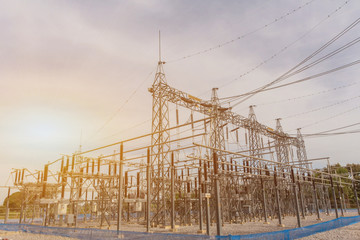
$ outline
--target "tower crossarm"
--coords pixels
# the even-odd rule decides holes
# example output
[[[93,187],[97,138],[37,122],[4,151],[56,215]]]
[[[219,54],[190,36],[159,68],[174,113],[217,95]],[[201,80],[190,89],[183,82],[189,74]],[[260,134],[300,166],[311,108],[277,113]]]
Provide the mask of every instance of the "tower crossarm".
[[[153,94],[158,94],[154,91],[162,91],[161,95],[165,100],[178,105],[192,110],[206,115],[210,116],[212,111],[214,107],[210,101],[205,101],[201,99],[180,90],[176,89],[172,87],[167,84],[162,83],[159,87],[148,89]],[[221,120],[225,122],[230,123],[236,126],[247,129],[251,128],[256,128],[261,135],[267,136],[274,139],[277,138],[285,138],[289,140],[292,145],[299,145],[298,140],[299,141],[296,137],[292,137],[287,134],[283,132],[279,132],[265,125],[258,122],[252,122],[251,124],[249,119],[245,117],[231,111],[231,108],[226,108],[219,106],[217,106],[220,113],[219,116]]]

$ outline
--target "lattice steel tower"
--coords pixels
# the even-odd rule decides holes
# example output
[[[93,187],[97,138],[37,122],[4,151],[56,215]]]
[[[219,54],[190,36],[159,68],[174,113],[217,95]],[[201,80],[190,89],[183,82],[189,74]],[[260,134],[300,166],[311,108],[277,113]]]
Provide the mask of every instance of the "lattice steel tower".
[[[309,164],[305,161],[307,161],[307,155],[306,151],[305,144],[303,137],[300,130],[302,129],[298,128],[297,131],[297,141],[297,155],[298,161],[302,163],[301,166],[302,167],[306,168],[310,168]]]
[[[279,133],[280,137],[279,135],[275,140],[275,148],[277,156],[277,161],[283,163],[289,164],[289,153],[288,148],[289,144],[287,138],[286,138],[281,135],[284,135],[283,129],[281,125],[280,118],[276,119],[276,132]],[[280,169],[281,170],[289,169],[287,167],[286,167],[281,166]]]
[[[255,106],[251,105],[249,111],[248,122],[249,120],[249,128],[248,132],[249,136],[248,135],[249,143],[249,155],[255,157],[262,157],[261,153],[262,151],[262,144],[259,132],[261,130],[257,129],[257,125],[258,127],[256,116],[253,107]],[[246,160],[245,165],[256,168],[260,167],[259,164],[259,160],[253,159],[252,160],[251,158]],[[249,169],[245,169],[250,173],[254,173],[259,171],[251,168]]]
[[[164,96],[165,94],[164,88],[167,84],[163,68],[164,63],[161,59],[160,44],[160,37],[159,40],[159,59],[154,82],[152,86],[149,90],[152,94],[153,98],[152,111],[152,122],[151,153],[152,181],[152,197],[156,205],[156,213],[151,221],[160,224],[166,225],[169,214],[166,213],[167,206],[166,205],[166,199],[169,192],[169,171],[168,171],[170,164],[170,132],[165,129],[169,129],[169,109],[168,102]]]
[[[212,106],[211,115],[210,113],[211,118],[210,127],[211,127],[210,136],[210,146],[217,149],[224,150],[225,150],[225,142],[223,126],[222,122],[220,119],[221,109],[220,104],[217,93],[218,88],[213,88],[212,91],[211,102]],[[224,162],[225,158],[226,157],[223,157],[221,152],[218,152],[219,160]]]

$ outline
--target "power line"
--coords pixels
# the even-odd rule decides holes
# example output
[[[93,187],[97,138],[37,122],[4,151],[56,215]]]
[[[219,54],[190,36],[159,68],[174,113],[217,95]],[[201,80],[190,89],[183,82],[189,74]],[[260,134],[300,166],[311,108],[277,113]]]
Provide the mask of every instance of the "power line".
[[[300,113],[287,116],[288,117],[284,117],[281,119],[286,119],[295,117],[310,113],[316,112],[317,111],[326,109],[337,105],[345,103],[351,101],[360,97],[360,95],[355,97],[354,97],[343,100],[329,105],[324,106],[314,109],[312,109],[312,110]]]
[[[315,122],[301,127],[301,129],[306,128],[311,126],[316,125],[320,123],[337,117],[353,111],[360,108],[360,105],[359,105],[355,107],[343,112],[337,114],[327,118],[319,120]],[[297,129],[294,129],[291,131],[295,130]]]
[[[89,139],[93,138],[96,135],[102,130],[104,129],[106,125],[110,123],[121,111],[126,104],[128,103],[141,87],[148,79],[153,73],[154,73],[155,69],[154,70],[150,72],[147,76],[138,86],[130,95],[120,107],[111,115],[108,119]]]
[[[344,135],[351,134],[360,133],[360,129],[358,129],[351,131],[347,131],[331,133],[318,134],[314,134],[304,135],[303,133],[303,137],[309,138],[320,137],[335,136],[340,135]]]
[[[99,140],[101,140],[116,136],[122,133],[135,128],[140,126],[148,122],[151,122],[152,119],[150,119],[152,118],[148,119],[140,123],[136,124],[132,126],[117,132],[111,135],[104,137]]]
[[[298,80],[288,83],[277,86],[270,88],[259,90],[253,92],[249,92],[247,93],[234,96],[227,98],[233,98],[236,100],[238,98],[255,94],[260,92],[264,92],[276,89],[294,84],[300,83],[306,81],[332,73],[343,69],[360,63],[360,60],[356,60],[356,61],[349,63],[333,69],[317,74]],[[234,103],[233,107],[237,105],[239,103],[235,104]],[[230,102],[235,100],[231,100],[230,100],[226,102]],[[224,99],[228,99],[226,98],[221,98]]]
[[[283,52],[288,49],[293,45],[305,37],[320,25],[336,13],[345,5],[349,2],[347,1],[346,0],[343,4],[338,7],[333,11],[326,16],[326,17],[316,24],[309,30],[294,41],[284,47],[277,52],[261,62],[251,69],[246,72],[242,74],[238,77],[218,87],[221,88],[230,84],[236,81],[241,79],[245,76],[249,74],[257,69],[263,65],[267,63],[275,58]]]
[[[360,37],[357,37],[357,38],[340,47],[324,56],[314,61],[292,73],[286,76],[286,78],[288,78],[294,75],[304,71],[322,62],[339,53],[354,45],[359,42],[360,42]]]
[[[256,105],[256,106],[260,106],[274,104],[283,102],[299,100],[300,99],[317,95],[324,94],[329,92],[334,91],[348,87],[358,84],[360,82],[357,82],[346,85],[344,85],[337,87],[336,87],[332,89],[325,90],[314,93],[309,94],[297,97],[285,99],[280,100],[276,101],[268,102],[257,104]]]
[[[360,122],[358,122],[356,123],[344,126],[337,128],[324,131],[313,134],[305,134],[308,135],[313,135],[322,134],[334,131],[343,129],[351,127],[358,125],[360,125]]]
[[[353,130],[344,132],[330,133],[329,135],[329,132],[331,132],[347,128],[355,126],[360,125],[360,122],[358,122],[353,124],[352,124],[336,128],[319,132],[315,133],[307,134],[303,134],[301,135],[305,137],[320,136],[327,136],[333,134],[345,133],[349,133],[357,131],[360,131],[358,130]],[[296,136],[296,134],[292,134],[290,135]]]
[[[360,21],[360,17],[352,23],[329,41],[322,46],[317,50],[303,60],[294,67],[273,81],[263,86],[253,90],[249,92],[248,96],[241,100],[237,103],[233,105],[233,107],[247,100],[262,90],[266,89],[270,86],[275,84],[287,78],[289,74],[290,74],[297,68],[321,52],[341,37],[346,33],[356,26]]]
[[[171,63],[176,62],[190,58],[199,55],[215,50],[230,44],[236,41],[240,40],[257,32],[265,28],[269,27],[269,26],[282,20],[298,11],[304,7],[310,4],[316,0],[312,0],[298,7],[275,19],[271,22],[260,27],[252,31],[246,33],[238,37],[228,41],[224,42],[212,47],[196,52],[180,58],[168,61],[167,62],[167,63]]]

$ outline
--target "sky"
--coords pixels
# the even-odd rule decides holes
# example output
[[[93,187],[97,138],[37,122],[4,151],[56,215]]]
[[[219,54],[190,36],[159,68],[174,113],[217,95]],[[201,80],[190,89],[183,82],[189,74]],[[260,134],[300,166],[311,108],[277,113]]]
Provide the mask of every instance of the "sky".
[[[1,186],[11,185],[9,174],[12,168],[42,169],[44,164],[59,158],[63,154],[73,154],[82,144],[82,149],[89,149],[151,132],[151,110],[152,98],[148,90],[153,81],[159,56],[158,39],[161,30],[161,54],[167,79],[169,85],[206,100],[210,99],[211,89],[217,86],[220,99],[245,93],[269,83],[288,71],[322,46],[352,23],[360,16],[360,1],[308,0],[202,1],[198,0],[100,1],[40,1],[0,0],[0,153],[2,157],[0,173]],[[358,64],[345,69],[301,83],[258,94],[233,108],[235,112],[247,117],[249,105],[254,105],[258,121],[275,128],[275,118],[281,118],[284,131],[293,135],[300,126],[304,134],[316,133],[356,123],[360,120],[359,76],[360,68]],[[359,163],[358,133],[305,139],[308,158],[330,157],[331,163]],[[358,43],[326,60],[282,82],[286,83],[329,70],[358,60],[360,51]],[[357,38],[360,26],[356,26],[312,59],[317,59]],[[313,167],[324,167],[325,162],[317,162]],[[5,195],[1,189],[0,200]],[[357,126],[344,130],[356,130]]]

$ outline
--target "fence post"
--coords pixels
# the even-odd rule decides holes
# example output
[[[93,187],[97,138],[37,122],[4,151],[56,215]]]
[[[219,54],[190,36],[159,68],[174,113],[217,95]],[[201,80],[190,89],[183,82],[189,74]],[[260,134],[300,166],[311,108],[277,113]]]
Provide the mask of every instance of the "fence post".
[[[120,229],[121,225],[122,209],[122,204],[123,184],[122,172],[123,170],[123,145],[121,142],[120,149],[120,155],[119,172],[119,177],[118,184],[119,182],[118,191],[118,208],[117,225],[117,234],[119,234]]]
[[[10,193],[11,190],[9,186],[8,190],[8,194],[6,204],[6,209],[4,222],[6,225],[9,215],[9,207]]]
[[[296,210],[295,208],[296,212],[298,226],[299,228],[301,227],[301,223],[299,211],[299,206],[297,193],[296,184],[294,173],[293,167],[291,167],[291,173],[292,183],[294,195],[295,204]]]
[[[279,194],[278,190],[279,191],[277,183],[277,171],[275,166],[274,168],[274,178],[275,194],[276,201],[278,212],[277,210],[278,216],[279,226],[283,227],[286,226],[282,224],[281,214],[281,210]]]
[[[340,217],[338,215],[338,209],[336,197],[335,190],[333,182],[332,176],[330,173],[330,180],[332,192],[334,203],[334,205],[336,217],[336,218]]]
[[[315,179],[313,176],[312,180],[313,186],[313,192],[314,196],[315,204],[317,215],[318,219],[317,217],[317,220],[321,220],[320,216],[319,205],[317,195],[316,186]]]
[[[207,170],[208,164],[206,161],[204,164],[204,182],[203,184],[205,192],[206,206],[206,234],[209,235],[210,235],[210,223],[211,219],[210,212],[210,194],[208,191],[208,177]]]
[[[219,236],[223,235],[222,234],[221,211],[220,191],[219,181],[218,166],[218,157],[216,152],[215,151],[213,152],[214,176],[215,197],[216,213],[217,232],[218,237]]]
[[[175,174],[174,157],[174,152],[172,152],[171,155],[171,227],[172,231],[175,231],[175,194],[174,190],[175,186]]]
[[[150,224],[151,200],[151,176],[150,169],[151,165],[150,156],[150,148],[148,148],[147,151],[147,169],[146,173],[147,181],[147,199],[146,208],[146,224],[147,232],[150,232]]]
[[[358,199],[356,187],[354,179],[353,182],[352,180],[354,194],[356,202],[357,207],[358,215],[360,215],[359,200]]]

